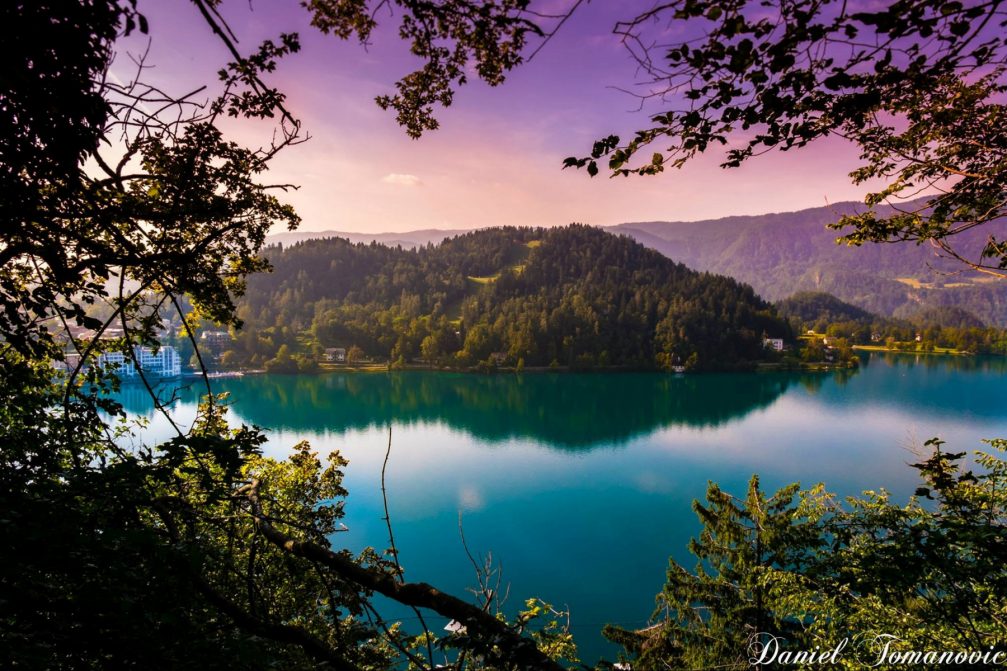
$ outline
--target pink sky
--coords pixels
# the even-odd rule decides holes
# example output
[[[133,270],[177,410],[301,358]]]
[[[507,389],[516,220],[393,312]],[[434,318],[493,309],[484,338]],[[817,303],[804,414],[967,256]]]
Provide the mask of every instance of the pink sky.
[[[358,232],[404,231],[426,228],[469,228],[499,225],[549,226],[577,222],[600,225],[647,220],[687,220],[791,210],[862,198],[867,188],[851,186],[847,175],[857,164],[856,149],[839,140],[827,140],[798,151],[762,156],[735,170],[720,170],[721,154],[711,154],[691,164],[656,177],[613,179],[560,168],[564,156],[585,154],[597,137],[646,125],[646,114],[632,111],[637,101],[612,87],[634,82],[634,65],[610,32],[614,21],[646,1],[598,2],[585,5],[535,59],[513,72],[501,88],[474,83],[460,89],[451,108],[440,112],[441,129],[413,141],[395,124],[394,114],[378,109],[373,97],[392,91],[394,82],[413,68],[411,58],[391,30],[380,30],[369,49],[319,34],[307,24],[307,14],[295,0],[254,0],[227,0],[221,8],[247,53],[265,38],[292,31],[301,33],[303,51],[282,61],[270,81],[287,93],[289,104],[313,139],[285,151],[275,161],[268,181],[300,184],[300,190],[285,196],[303,216],[302,231],[333,229]],[[228,57],[187,0],[141,1],[139,8],[150,20],[152,75],[175,90],[215,81],[214,74]],[[233,129],[240,140],[267,139],[263,127],[245,125]]]

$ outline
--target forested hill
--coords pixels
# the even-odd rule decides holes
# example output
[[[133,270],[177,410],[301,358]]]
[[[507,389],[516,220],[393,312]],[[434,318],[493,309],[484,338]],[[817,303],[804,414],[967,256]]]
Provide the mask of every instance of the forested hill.
[[[581,225],[549,229],[505,228],[478,230],[441,243],[410,249],[353,243],[339,238],[312,240],[266,250],[275,271],[251,277],[238,311],[246,324],[230,357],[245,363],[283,369],[317,358],[324,348],[342,347],[355,356],[404,363],[418,360],[452,366],[490,365],[595,367],[600,366],[717,368],[742,365],[765,357],[762,336],[791,338],[790,328],[750,287],[727,277],[695,272],[630,239]]]
[[[817,330],[824,330],[824,326],[831,324],[843,322],[854,322],[865,324],[881,320],[884,318],[845,302],[828,293],[822,292],[799,292],[776,303],[777,311],[784,317],[797,320],[801,325],[815,326]]]

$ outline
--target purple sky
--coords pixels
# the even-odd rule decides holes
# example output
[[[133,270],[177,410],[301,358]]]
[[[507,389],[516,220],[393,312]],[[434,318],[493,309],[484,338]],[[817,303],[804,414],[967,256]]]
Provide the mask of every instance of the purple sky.
[[[313,139],[288,149],[275,160],[269,181],[300,184],[302,189],[285,197],[303,216],[301,230],[400,231],[428,228],[469,228],[496,225],[560,225],[575,221],[598,225],[647,220],[687,220],[798,209],[864,197],[867,187],[852,187],[846,174],[858,164],[854,148],[839,140],[825,140],[803,150],[765,155],[733,171],[718,168],[723,155],[714,153],[657,177],[589,179],[583,171],[560,170],[563,157],[585,154],[594,140],[610,132],[624,132],[646,124],[646,115],[635,111],[636,99],[612,88],[634,82],[635,66],[611,32],[615,21],[652,2],[597,0],[582,7],[535,59],[511,73],[504,85],[495,89],[476,81],[459,90],[452,107],[439,113],[441,129],[413,141],[396,125],[393,113],[379,110],[373,97],[393,90],[394,81],[413,69],[414,62],[392,29],[398,17],[388,20],[369,48],[318,33],[307,24],[308,14],[292,0],[239,0],[227,0],[221,9],[247,53],[265,38],[292,31],[301,33],[303,51],[284,60],[269,80],[287,93],[289,104]],[[150,76],[175,91],[214,80],[227,55],[187,0],[150,0],[138,3],[151,25]],[[231,129],[242,142],[261,142],[268,139],[268,127],[244,123]],[[119,45],[120,56],[139,47],[136,40]],[[570,0],[547,0],[544,4],[562,7]]]

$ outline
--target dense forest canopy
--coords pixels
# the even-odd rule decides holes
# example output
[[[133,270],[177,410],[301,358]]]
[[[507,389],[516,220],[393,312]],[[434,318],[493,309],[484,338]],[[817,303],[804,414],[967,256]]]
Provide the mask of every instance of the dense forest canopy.
[[[471,366],[481,362],[521,366],[556,366],[588,368],[596,366],[715,368],[748,364],[766,357],[764,337],[791,338],[789,326],[749,287],[725,277],[692,271],[629,239],[586,226],[574,225],[552,229],[506,228],[482,230],[414,250],[350,243],[341,239],[316,240],[265,250],[274,272],[252,277],[238,312],[247,326],[237,337],[235,356],[256,366],[269,362],[283,345],[292,353],[327,347],[358,348],[373,359],[408,362],[417,359],[440,365]]]
[[[844,302],[828,293],[818,292],[799,292],[775,304],[782,316],[797,319],[803,325],[825,324],[844,321],[850,321],[870,323],[876,316],[862,309]]]
[[[960,306],[988,324],[1007,328],[1007,279],[999,279],[969,269],[954,259],[941,258],[930,245],[872,245],[857,247],[836,244],[835,235],[827,226],[846,216],[865,211],[864,203],[842,202],[797,211],[738,216],[695,221],[652,221],[630,222],[601,228],[627,236],[693,269],[728,276],[752,286],[760,296],[770,301],[782,300],[797,291],[823,291],[869,311],[889,317],[910,318],[922,307]],[[340,237],[355,242],[377,242],[394,247],[411,248],[439,242],[467,231],[428,229],[393,233],[354,233],[339,231],[299,231],[274,233],[267,237],[267,244],[288,244],[309,239]],[[990,234],[1001,235],[1007,231],[1007,220],[961,233],[956,237],[958,249],[979,253]],[[879,206],[874,209],[880,216],[896,212],[892,207]]]

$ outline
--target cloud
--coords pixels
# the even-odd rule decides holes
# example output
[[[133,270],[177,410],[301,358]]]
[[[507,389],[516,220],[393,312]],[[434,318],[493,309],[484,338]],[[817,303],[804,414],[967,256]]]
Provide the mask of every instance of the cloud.
[[[418,176],[410,174],[390,173],[380,179],[384,183],[410,187],[421,186],[423,183]]]
[[[458,493],[458,504],[461,509],[472,511],[481,510],[485,505],[485,500],[481,493],[474,486],[465,484],[461,486]]]

